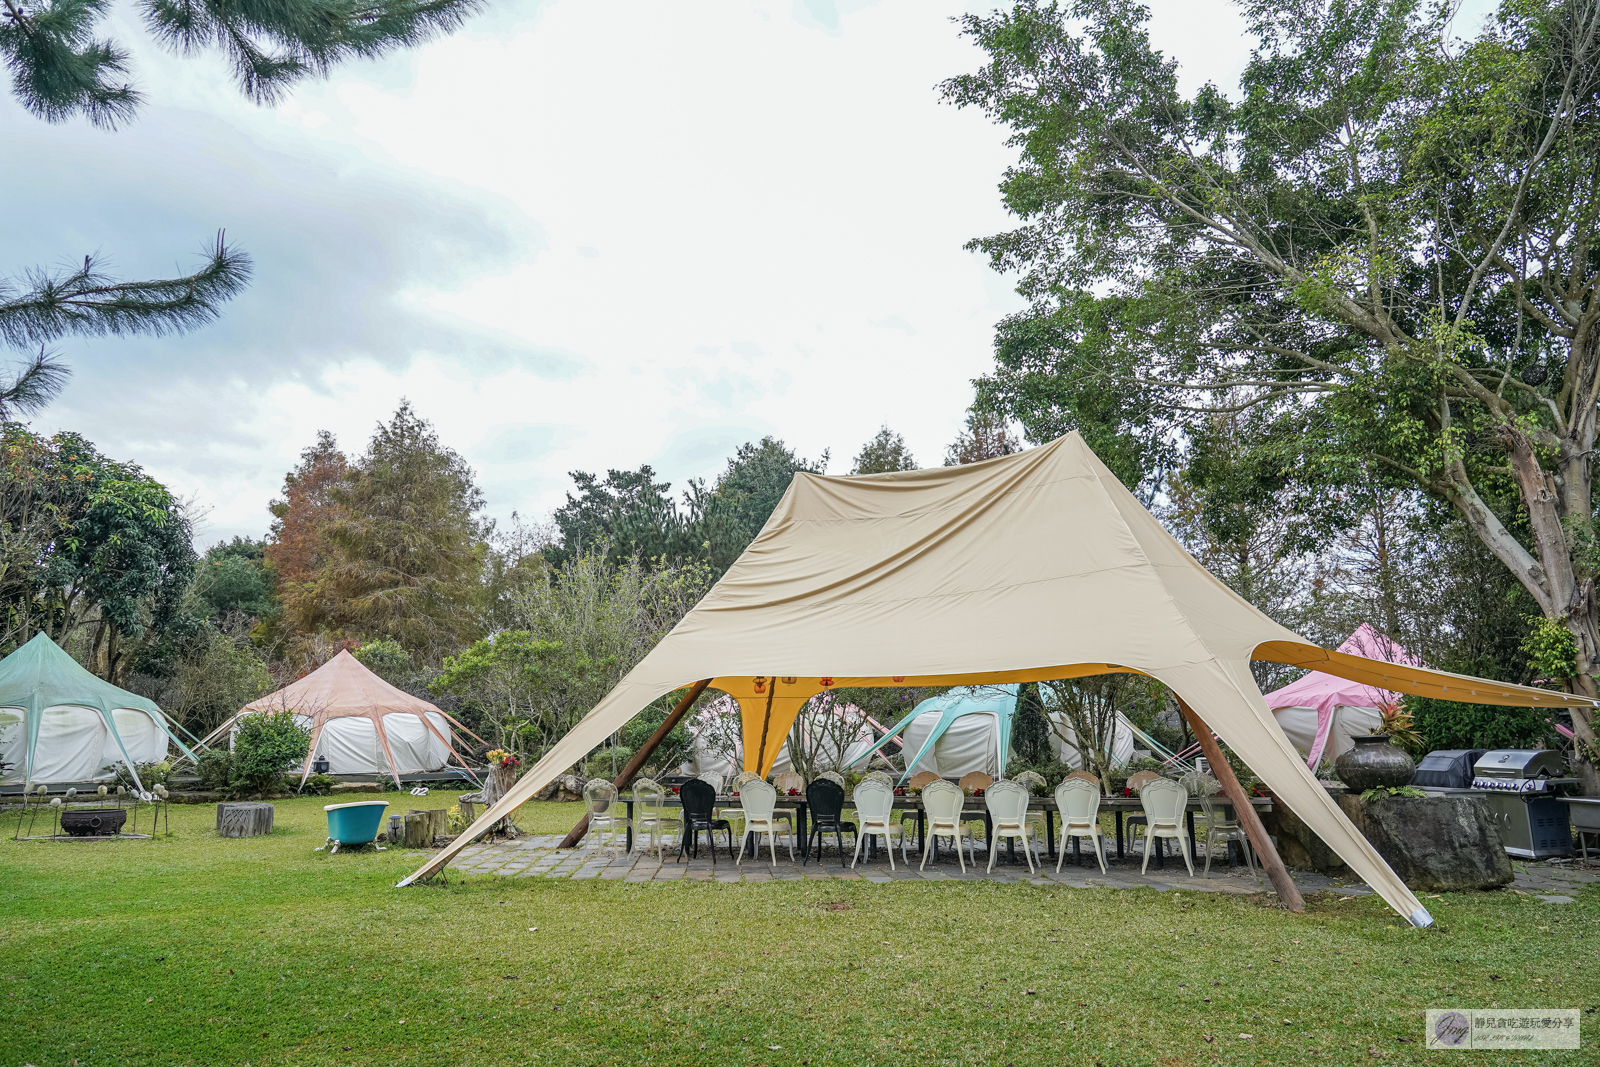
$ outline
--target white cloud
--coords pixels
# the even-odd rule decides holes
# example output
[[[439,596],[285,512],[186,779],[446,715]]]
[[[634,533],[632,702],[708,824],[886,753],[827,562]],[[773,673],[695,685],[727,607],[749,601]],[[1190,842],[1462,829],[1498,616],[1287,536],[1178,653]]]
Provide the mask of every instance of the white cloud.
[[[180,340],[72,344],[80,377],[40,427],[70,426],[211,505],[212,536],[261,532],[283,473],[319,428],[333,429],[353,452],[404,395],[478,468],[494,514],[543,512],[561,500],[570,470],[652,465],[675,482],[715,474],[737,443],[772,432],[809,457],[831,448],[837,471],[884,422],[903,434],[920,461],[935,464],[958,429],[973,378],[989,366],[993,323],[1021,302],[964,242],[1008,226],[994,187],[1012,154],[999,127],[939,102],[936,83],[981,62],[950,20],[964,9],[956,0],[766,0],[674,5],[647,0],[564,0],[498,7],[457,35],[302,89],[273,111],[240,100],[217,58],[183,64],[141,44],[138,70],[154,104],[123,134],[43,126],[9,105],[0,109],[0,135],[33,151],[0,164],[0,179],[52,187],[12,256],[21,264],[87,252],[114,238],[124,268],[157,270],[222,225],[257,255],[258,283],[216,328]],[[1182,58],[1186,90],[1208,79],[1232,86],[1249,50],[1236,12],[1221,2],[1156,3],[1153,37]]]

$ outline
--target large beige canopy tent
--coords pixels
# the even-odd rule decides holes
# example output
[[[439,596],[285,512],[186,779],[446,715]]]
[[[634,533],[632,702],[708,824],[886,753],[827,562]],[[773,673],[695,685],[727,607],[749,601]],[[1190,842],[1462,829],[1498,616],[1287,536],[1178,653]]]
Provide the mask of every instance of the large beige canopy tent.
[[[1315,669],[1402,692],[1489,704],[1590,707],[1595,701],[1329,652],[1279,625],[1235,594],[1192,559],[1074,433],[1027,452],[963,466],[850,478],[798,474],[760,534],[705,598],[569,733],[449,847],[400,884],[425,878],[658,697],[704,679],[741,703],[747,768],[765,772],[805,699],[838,686],[946,685],[1029,681],[1127,671],[1146,673],[1171,687],[1329,846],[1403,916],[1420,926],[1432,923],[1427,911],[1328,797],[1273,719],[1249,671],[1253,657]]]
[[[440,770],[450,757],[467,766],[450,742],[451,727],[467,732],[461,724],[432,704],[395,687],[365,667],[347,650],[341,650],[334,658],[295,682],[246,706],[205,739],[206,744],[232,732],[238,717],[252,712],[288,710],[311,732],[309,753],[300,777],[303,783],[318,755],[328,759],[333,774],[389,773],[398,785],[402,774]]]

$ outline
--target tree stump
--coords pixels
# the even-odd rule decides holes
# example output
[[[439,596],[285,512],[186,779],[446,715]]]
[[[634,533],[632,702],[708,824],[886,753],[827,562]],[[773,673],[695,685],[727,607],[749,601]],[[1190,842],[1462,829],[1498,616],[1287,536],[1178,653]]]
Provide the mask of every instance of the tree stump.
[[[271,803],[249,802],[232,802],[217,804],[217,831],[220,836],[235,838],[269,835],[273,827],[274,807]]]
[[[497,763],[492,765],[486,778],[481,794],[485,806],[490,807],[511,790],[516,781],[517,772],[515,767],[506,767]],[[509,818],[499,820],[489,832],[515,833],[515,829]]]
[[[404,819],[405,833],[404,845],[408,848],[431,848],[436,837],[447,836],[449,832],[448,809],[439,809],[425,810],[411,809]]]

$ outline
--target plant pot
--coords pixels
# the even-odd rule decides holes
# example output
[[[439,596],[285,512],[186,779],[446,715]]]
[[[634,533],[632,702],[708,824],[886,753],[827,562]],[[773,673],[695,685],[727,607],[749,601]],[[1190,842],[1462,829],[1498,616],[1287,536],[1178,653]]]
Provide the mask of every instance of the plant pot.
[[[1416,765],[1405,752],[1393,745],[1388,734],[1352,736],[1353,747],[1335,761],[1335,767],[1341,780],[1350,792],[1359,793],[1375,788],[1398,788],[1411,784],[1416,772]]]
[[[67,834],[73,836],[111,836],[119,833],[127,818],[127,810],[118,808],[82,808],[65,810],[61,814],[61,828]]]

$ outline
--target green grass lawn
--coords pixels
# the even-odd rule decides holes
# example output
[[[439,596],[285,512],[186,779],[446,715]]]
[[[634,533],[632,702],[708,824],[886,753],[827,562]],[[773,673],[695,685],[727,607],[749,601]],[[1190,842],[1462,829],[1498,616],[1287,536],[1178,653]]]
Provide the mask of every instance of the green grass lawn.
[[[573,1064],[1160,1064],[1553,1063],[1600,1064],[1600,889],[1560,907],[1507,891],[1427,900],[1440,928],[1414,932],[1375,898],[1312,898],[1307,915],[1286,914],[1264,898],[953,882],[629,883],[449,876],[448,884],[396,890],[391,885],[421,862],[415,852],[314,853],[326,833],[321,799],[279,801],[271,837],[217,840],[211,806],[172,808],[172,837],[98,844],[13,843],[15,815],[6,815],[0,850],[0,919],[6,960],[0,966],[0,1067],[118,1064],[386,1065]],[[1584,1007],[1585,1048],[1576,1052],[1423,1053],[1422,1010],[1443,1007]],[[537,833],[568,829],[579,806],[546,803],[527,807],[518,822]],[[387,795],[398,809],[420,802],[401,794]]]

